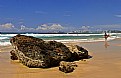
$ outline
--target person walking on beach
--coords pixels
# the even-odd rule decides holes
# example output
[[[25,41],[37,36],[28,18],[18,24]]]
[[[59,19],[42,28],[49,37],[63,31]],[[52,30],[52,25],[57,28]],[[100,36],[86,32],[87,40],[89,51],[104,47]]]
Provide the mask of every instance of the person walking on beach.
[[[109,36],[110,35],[106,33],[106,30],[104,36],[106,42],[107,40],[107,39]]]
[[[108,45],[109,46],[107,42],[107,39],[110,35],[106,33],[106,30],[104,35],[105,41],[105,45],[106,49]]]

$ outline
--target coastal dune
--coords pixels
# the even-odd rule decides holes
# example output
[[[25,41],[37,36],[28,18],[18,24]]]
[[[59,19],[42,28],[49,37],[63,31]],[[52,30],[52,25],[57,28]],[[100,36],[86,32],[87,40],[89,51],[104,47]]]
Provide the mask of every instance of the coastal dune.
[[[9,52],[14,48],[11,46],[0,46],[0,77],[3,78],[36,78],[120,78],[121,76],[120,72],[121,72],[121,39],[116,39],[108,42],[109,46],[106,47],[104,42],[98,42],[80,43],[72,43],[81,46],[82,46],[87,49],[92,57],[91,59],[88,59],[77,61],[76,62],[78,66],[74,71],[75,72],[69,73],[64,73],[60,71],[59,71],[58,67],[49,68],[45,69],[41,68],[29,68],[23,65],[17,61],[12,61],[10,58],[10,54]],[[71,41],[69,44],[65,44],[67,45],[71,45]]]

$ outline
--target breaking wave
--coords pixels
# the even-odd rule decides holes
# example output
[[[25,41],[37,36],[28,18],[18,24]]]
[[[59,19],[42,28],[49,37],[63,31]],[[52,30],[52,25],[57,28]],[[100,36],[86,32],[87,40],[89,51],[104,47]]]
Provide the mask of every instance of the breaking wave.
[[[64,43],[73,42],[93,42],[104,41],[103,34],[104,36],[103,32],[102,34],[20,34],[23,35],[31,36],[43,39],[48,41],[49,40],[53,40]],[[9,39],[12,37],[18,35],[16,34],[0,34],[0,46],[4,46],[11,45]],[[116,34],[118,33],[110,33],[111,37],[108,38],[108,40],[112,40],[118,38],[120,38],[121,37],[121,33]]]

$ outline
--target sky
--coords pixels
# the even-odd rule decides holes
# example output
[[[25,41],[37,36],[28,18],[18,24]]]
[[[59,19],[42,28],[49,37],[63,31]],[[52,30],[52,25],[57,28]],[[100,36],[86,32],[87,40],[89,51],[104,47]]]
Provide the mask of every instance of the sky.
[[[90,28],[105,29],[121,29],[121,0],[0,0],[0,31],[11,30],[18,30],[16,31],[22,30],[22,28],[23,26],[23,29],[28,30],[34,31],[36,30],[40,31],[44,30],[46,31],[51,30],[53,31],[57,29],[58,30],[66,30],[64,31],[70,30],[74,30],[79,29],[83,26],[89,26]]]

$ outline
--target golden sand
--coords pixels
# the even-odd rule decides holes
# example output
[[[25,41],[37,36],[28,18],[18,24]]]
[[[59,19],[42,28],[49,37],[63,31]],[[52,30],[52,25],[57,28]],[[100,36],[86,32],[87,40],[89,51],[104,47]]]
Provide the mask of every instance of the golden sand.
[[[116,39],[118,40],[115,40],[108,42],[109,46],[105,47],[105,46],[104,42],[86,43],[78,43],[78,45],[82,46],[88,50],[93,57],[92,58],[85,61],[76,61],[76,62],[78,66],[72,73],[68,73],[66,74],[58,70],[58,67],[48,68],[49,69],[35,68],[29,68],[23,65],[17,61],[12,61],[10,58],[10,53],[9,53],[12,48],[11,46],[1,47],[0,48],[0,78],[121,78],[121,46],[117,46],[117,45],[121,45],[121,39]],[[70,42],[69,44],[71,44]],[[76,42],[75,44],[77,44]]]

